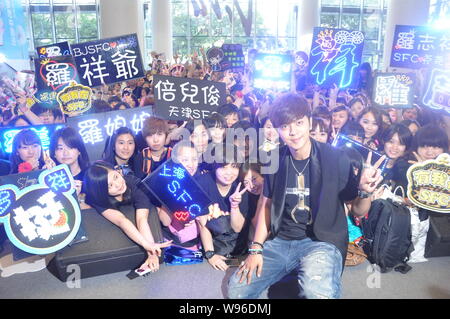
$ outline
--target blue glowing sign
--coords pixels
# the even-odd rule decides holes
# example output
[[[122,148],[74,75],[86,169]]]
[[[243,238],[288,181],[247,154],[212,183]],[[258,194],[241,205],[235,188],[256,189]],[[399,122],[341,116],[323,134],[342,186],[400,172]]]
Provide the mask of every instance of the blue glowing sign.
[[[75,198],[76,191],[72,175],[67,165],[59,165],[52,169],[43,171],[39,177],[39,183],[20,190],[16,185],[8,184],[0,187],[0,222],[4,225],[8,238],[14,246],[28,253],[42,255],[53,253],[65,247],[74,239],[79,229],[81,221],[81,215],[79,205]]]
[[[446,63],[445,58],[450,52],[450,32],[445,32],[427,27],[423,26],[396,25],[393,42],[390,66],[403,68],[418,69],[426,67],[437,66],[442,67]]]
[[[323,87],[331,87],[334,83],[340,88],[346,88],[354,86],[354,76],[361,63],[362,54],[364,42],[364,34],[360,31],[350,31],[342,29],[317,28],[314,28],[313,40],[310,53],[308,74],[312,82]]]
[[[67,120],[67,126],[74,128],[79,133],[82,138],[91,161],[100,160],[107,138],[111,136],[119,127],[128,127],[136,134],[142,130],[144,120],[153,114],[151,105],[145,107],[141,107],[115,111],[89,114],[80,116],[70,117]]]
[[[50,145],[50,140],[53,132],[66,126],[62,124],[53,124],[49,125],[28,126],[26,127],[36,132],[41,141],[42,146],[43,150],[48,150]],[[21,131],[22,128],[4,128],[0,128],[0,145],[3,151],[2,157],[8,158],[12,150],[12,146],[13,140],[17,133]]]
[[[450,114],[450,71],[448,70],[432,69],[429,77],[428,84],[423,97],[423,104],[433,109],[438,110],[442,110],[449,114]]]
[[[172,160],[168,160],[150,175],[141,182],[173,213],[176,219],[185,222],[189,220],[208,213],[207,208],[211,203],[207,195],[185,169],[181,164],[175,164]]]
[[[254,70],[253,75],[254,79],[253,86],[256,88],[282,90],[289,90],[291,85],[292,65],[292,58],[290,55],[276,54],[267,54],[259,53],[255,56],[254,63]]]

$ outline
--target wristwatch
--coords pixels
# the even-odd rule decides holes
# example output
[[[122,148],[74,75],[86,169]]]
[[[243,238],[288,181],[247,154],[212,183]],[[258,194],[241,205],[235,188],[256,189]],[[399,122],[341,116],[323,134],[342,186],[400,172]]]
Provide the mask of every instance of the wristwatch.
[[[361,199],[369,198],[372,194],[373,193],[369,193],[364,191],[358,190],[358,197],[363,198]]]
[[[211,258],[215,255],[215,252],[213,251],[206,251],[204,255],[205,259],[209,260]]]

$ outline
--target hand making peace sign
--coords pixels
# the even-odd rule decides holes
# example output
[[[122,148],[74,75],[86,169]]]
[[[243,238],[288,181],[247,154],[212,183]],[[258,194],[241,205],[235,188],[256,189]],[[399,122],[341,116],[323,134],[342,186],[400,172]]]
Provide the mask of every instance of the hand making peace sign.
[[[386,158],[384,154],[372,167],[371,163],[372,157],[372,152],[370,152],[365,163],[364,163],[359,186],[359,190],[369,193],[373,193],[379,184],[383,179],[381,173],[380,166]]]
[[[230,199],[231,208],[238,208],[242,200],[242,196],[248,189],[249,191],[248,185],[243,188],[244,189],[240,191],[240,188],[242,183],[239,183],[234,193],[230,196],[229,201]]]

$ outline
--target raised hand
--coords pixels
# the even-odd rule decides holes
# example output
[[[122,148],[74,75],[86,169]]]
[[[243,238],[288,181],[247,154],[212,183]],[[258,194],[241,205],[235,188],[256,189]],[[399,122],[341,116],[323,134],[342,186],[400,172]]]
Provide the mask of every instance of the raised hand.
[[[55,162],[52,160],[48,153],[48,151],[44,151],[43,154],[45,165],[45,169],[51,169],[56,166]]]
[[[372,152],[369,152],[367,159],[363,167],[359,187],[360,190],[369,193],[373,193],[376,189],[383,179],[381,173],[380,166],[386,158],[384,154],[372,167],[371,163],[372,157]]]
[[[242,195],[249,189],[247,184],[243,189],[244,190],[240,190],[241,184],[243,183],[239,183],[234,193],[230,196],[229,201],[230,199],[231,208],[238,208],[242,200]]]
[[[407,161],[409,162],[407,163],[414,164],[425,161],[425,159],[420,156],[417,152],[412,152],[414,156],[416,159],[416,161],[410,160],[411,161]]]

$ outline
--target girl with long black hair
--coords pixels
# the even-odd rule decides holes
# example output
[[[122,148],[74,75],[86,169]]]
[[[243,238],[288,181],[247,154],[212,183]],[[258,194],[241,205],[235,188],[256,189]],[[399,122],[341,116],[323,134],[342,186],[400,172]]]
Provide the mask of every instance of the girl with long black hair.
[[[116,130],[112,136],[108,139],[102,156],[103,160],[122,170],[123,175],[132,174],[139,178],[143,177],[142,169],[138,163],[138,151],[136,145],[136,140],[132,130],[126,127],[121,127]]]
[[[148,221],[149,212],[153,207],[145,193],[138,186],[140,180],[132,175],[123,176],[120,170],[116,170],[111,164],[103,161],[98,161],[88,168],[85,175],[83,184],[85,185],[86,193],[86,203],[93,207],[98,213],[123,230],[128,237],[146,250],[148,254],[148,258],[140,268],[144,270],[149,269],[153,271],[159,270],[159,262],[158,257],[161,253],[161,249],[170,246],[171,242],[166,242],[162,244],[156,244],[152,235]],[[136,211],[136,226],[119,210],[122,205],[133,205]]]

